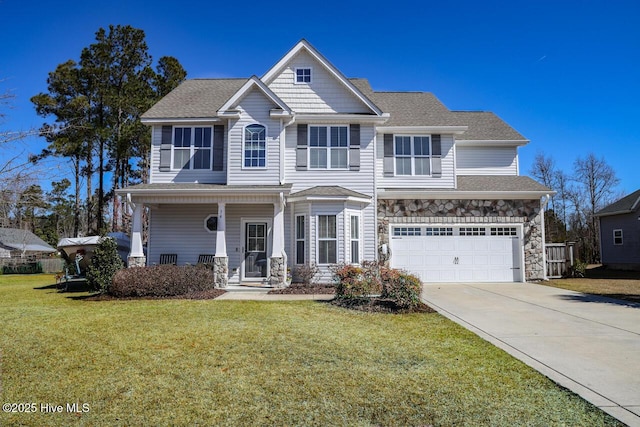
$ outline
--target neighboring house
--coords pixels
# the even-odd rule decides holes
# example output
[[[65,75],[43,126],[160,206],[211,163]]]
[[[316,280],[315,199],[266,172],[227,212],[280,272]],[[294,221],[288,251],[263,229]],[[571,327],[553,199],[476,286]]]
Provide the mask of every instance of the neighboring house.
[[[0,228],[0,258],[26,258],[32,256],[54,253],[56,249],[47,244],[47,243],[29,231],[25,230],[9,228]]]
[[[432,93],[406,92],[374,92],[366,79],[348,79],[305,40],[301,41],[261,77],[237,79],[198,79],[186,81],[141,116],[152,132],[150,182],[117,190],[130,201],[134,211],[130,265],[158,264],[163,254],[177,254],[177,264],[196,263],[202,254],[212,256],[217,286],[245,282],[285,283],[287,267],[316,263],[326,280],[330,280],[329,266],[338,263],[356,263],[378,259],[419,274],[426,282],[520,281],[544,278],[544,266],[542,202],[551,190],[519,174],[518,149],[529,141],[491,112],[451,112]],[[151,208],[147,258],[142,246],[142,213],[145,206]]]
[[[640,270],[640,189],[610,205],[596,213],[600,226],[600,244],[602,264],[614,269]]]

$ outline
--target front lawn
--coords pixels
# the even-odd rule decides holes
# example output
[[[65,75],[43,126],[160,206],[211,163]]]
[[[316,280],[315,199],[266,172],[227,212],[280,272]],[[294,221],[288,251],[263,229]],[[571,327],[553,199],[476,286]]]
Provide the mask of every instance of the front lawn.
[[[611,270],[597,266],[586,269],[585,278],[572,278],[554,279],[544,283],[546,285],[552,286],[584,293],[604,296],[633,302],[640,303],[640,272]]]
[[[382,425],[487,426],[540,425],[594,426],[622,425],[581,398],[562,388],[510,356],[436,313],[400,315],[353,312],[321,302],[270,302],[198,300],[158,300],[90,301],[69,298],[85,294],[57,293],[54,288],[34,289],[52,283],[52,276],[0,276],[0,402],[5,403],[36,403],[36,413],[1,413],[0,425],[109,425],[319,425]],[[63,405],[64,413],[42,413],[42,404]],[[76,404],[87,412],[66,413],[67,403]]]

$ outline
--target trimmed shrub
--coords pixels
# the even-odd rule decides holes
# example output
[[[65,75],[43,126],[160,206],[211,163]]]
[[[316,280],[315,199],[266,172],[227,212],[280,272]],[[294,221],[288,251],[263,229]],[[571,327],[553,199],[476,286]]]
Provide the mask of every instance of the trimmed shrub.
[[[331,269],[336,280],[336,297],[345,299],[360,298],[368,298],[381,292],[381,285],[377,275],[372,272],[369,265],[361,267],[345,264],[338,264]]]
[[[382,293],[381,297],[387,299],[392,300],[398,306],[404,308],[412,308],[420,304],[420,297],[422,288],[422,284],[419,278],[406,272],[394,269],[382,268],[380,273],[382,278]]]
[[[122,260],[117,250],[117,243],[115,239],[108,237],[103,237],[97,246],[91,259],[91,262],[87,270],[87,282],[94,290],[105,293],[110,285],[116,272],[124,267]]]
[[[213,271],[205,266],[189,266],[159,265],[157,266],[129,268],[118,271],[114,277],[113,282],[107,292],[116,297],[165,297],[185,295],[215,288]]]
[[[33,262],[25,264],[10,265],[6,265],[2,267],[2,274],[38,274],[43,272],[42,266],[40,262]]]

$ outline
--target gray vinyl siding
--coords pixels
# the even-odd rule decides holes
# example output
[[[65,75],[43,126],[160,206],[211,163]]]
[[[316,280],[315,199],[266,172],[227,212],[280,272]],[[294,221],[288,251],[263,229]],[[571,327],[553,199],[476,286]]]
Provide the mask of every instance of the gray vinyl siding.
[[[280,178],[280,152],[279,139],[281,122],[270,118],[270,109],[274,108],[273,103],[255,88],[250,92],[239,102],[238,107],[242,112],[240,120],[235,120],[230,123],[228,136],[229,142],[227,146],[229,151],[228,162],[228,185],[279,184]],[[267,164],[265,169],[251,168],[243,168],[243,154],[244,130],[246,126],[251,124],[259,124],[266,127]]]
[[[518,175],[517,147],[477,147],[457,146],[456,149],[457,166],[456,170],[458,175]]]
[[[449,188],[455,188],[455,160],[454,139],[452,135],[441,135],[441,166],[442,172],[441,177],[423,176],[385,176],[383,172],[384,170],[384,135],[378,132],[377,137],[377,156],[376,160],[377,182],[379,188],[415,188],[426,189]]]
[[[635,212],[618,215],[601,217],[600,221],[601,227],[601,241],[602,253],[601,255],[603,264],[632,264],[640,266],[640,220],[637,219],[640,215],[640,209]],[[623,233],[623,245],[614,245],[613,236],[613,230],[621,229]]]
[[[340,82],[307,52],[299,52],[290,62],[269,84],[269,88],[293,110],[298,113],[370,113],[369,108],[352,93],[344,84]],[[312,68],[312,82],[308,84],[295,84],[295,68]]]
[[[172,205],[166,204],[151,209],[148,252],[148,265],[159,264],[160,254],[178,254],[178,264],[197,264],[199,254],[215,254],[216,246],[216,235],[207,231],[204,223],[207,216],[211,214],[217,214],[217,205]]]
[[[150,159],[151,163],[150,168],[150,183],[166,183],[175,182],[179,183],[194,182],[205,183],[226,184],[226,174],[225,170],[221,171],[203,170],[173,170],[165,172],[160,172],[160,151],[162,131],[162,126],[152,126],[151,156]],[[198,123],[198,124],[182,124],[179,126],[213,126],[213,123],[207,124]],[[226,160],[223,165],[226,167]]]
[[[296,157],[297,135],[295,126],[288,127],[286,132],[285,171],[287,182],[292,183],[292,193],[316,186],[331,185],[338,185],[371,197],[371,203],[363,207],[358,205],[356,209],[362,209],[362,221],[363,247],[363,258],[367,260],[376,260],[377,252],[375,247],[376,225],[374,156],[374,129],[372,125],[361,124],[360,129],[361,142],[360,149],[360,171],[348,170],[319,169],[296,170]],[[319,209],[324,207],[322,202],[314,202],[311,209]],[[315,229],[311,229],[309,236],[313,241],[316,235]],[[315,260],[315,249],[307,252],[312,255],[311,260]],[[346,208],[345,203],[340,203],[340,213]]]

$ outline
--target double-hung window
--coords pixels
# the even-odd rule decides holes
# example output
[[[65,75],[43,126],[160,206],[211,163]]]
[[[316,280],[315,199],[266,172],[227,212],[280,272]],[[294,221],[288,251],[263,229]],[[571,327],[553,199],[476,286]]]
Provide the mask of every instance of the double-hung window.
[[[431,142],[429,136],[395,136],[394,146],[395,162],[395,175],[431,175]]]
[[[360,264],[360,234],[359,221],[360,217],[357,215],[352,215],[350,218],[350,238],[351,260],[351,264]]]
[[[212,127],[175,127],[173,141],[173,169],[210,169],[212,162]]]
[[[253,124],[245,127],[244,138],[244,160],[243,164],[245,168],[262,168],[266,167],[266,129],[263,125]]]
[[[621,229],[616,229],[614,230],[613,231],[613,241],[614,245],[623,245],[623,230]]]
[[[305,221],[305,215],[297,215],[295,218],[295,224],[296,248],[296,252],[295,256],[296,264],[305,264],[305,245],[306,241],[305,236],[306,236]]]
[[[349,147],[348,136],[348,126],[309,126],[309,164],[311,169],[347,169],[348,165],[348,151]]]
[[[337,261],[337,226],[336,215],[318,215],[318,251],[317,260],[318,264],[335,264]]]

